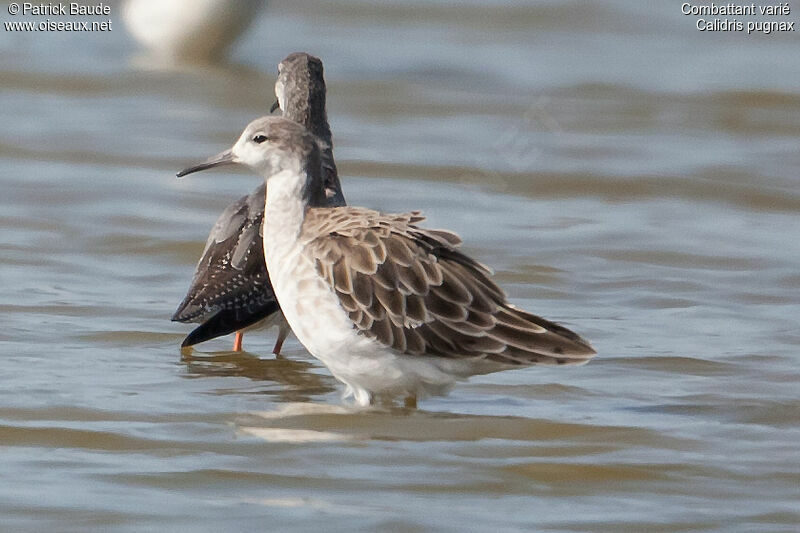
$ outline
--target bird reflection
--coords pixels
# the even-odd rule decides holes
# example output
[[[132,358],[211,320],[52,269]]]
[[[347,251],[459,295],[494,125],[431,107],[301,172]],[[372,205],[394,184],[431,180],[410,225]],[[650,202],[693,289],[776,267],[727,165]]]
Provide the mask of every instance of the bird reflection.
[[[272,382],[281,386],[262,392],[266,394],[272,394],[284,401],[298,402],[310,400],[312,396],[330,393],[336,390],[335,382],[332,378],[311,372],[317,366],[309,362],[277,356],[273,359],[261,359],[257,355],[243,351],[239,352],[224,351],[216,352],[202,352],[189,347],[181,349],[181,362],[185,365],[188,377],[245,377],[254,381]]]

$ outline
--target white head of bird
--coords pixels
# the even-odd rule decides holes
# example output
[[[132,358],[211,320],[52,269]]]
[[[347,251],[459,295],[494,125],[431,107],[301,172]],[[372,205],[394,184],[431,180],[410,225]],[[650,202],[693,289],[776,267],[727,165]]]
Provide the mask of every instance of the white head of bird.
[[[268,190],[280,189],[284,193],[293,193],[304,200],[306,205],[315,206],[325,205],[325,197],[320,155],[320,147],[316,138],[301,125],[282,117],[266,116],[255,120],[247,126],[233,147],[214,156],[202,163],[183,170],[176,175],[182,177],[192,173],[220,166],[232,164],[243,164],[267,180]],[[270,188],[270,181],[278,181],[281,185]]]

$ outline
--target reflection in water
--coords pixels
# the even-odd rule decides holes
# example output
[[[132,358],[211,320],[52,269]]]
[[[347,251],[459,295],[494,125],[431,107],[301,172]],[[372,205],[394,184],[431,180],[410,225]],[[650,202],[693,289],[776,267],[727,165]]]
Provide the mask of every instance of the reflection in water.
[[[326,432],[315,430],[297,429],[268,428],[249,426],[242,426],[238,428],[240,432],[263,440],[267,442],[278,443],[301,443],[324,442],[338,442],[351,440],[355,437],[339,432]]]
[[[477,442],[496,439],[517,443],[528,442],[546,451],[545,456],[553,455],[553,447],[562,446],[560,457],[612,451],[623,448],[630,443],[674,450],[688,449],[693,446],[690,440],[666,437],[644,428],[566,422],[517,416],[476,415],[446,411],[421,410],[398,407],[366,407],[308,403],[284,403],[269,411],[257,411],[241,415],[237,421],[240,427],[257,436],[264,429],[264,435],[280,435],[283,430],[290,434],[297,429],[300,442],[313,435],[300,432],[311,427],[320,434],[320,440],[352,440],[366,440],[452,442],[465,441]],[[612,434],[618,442],[605,440]]]
[[[181,350],[181,362],[186,366],[186,377],[194,378],[207,376],[222,377],[245,377],[254,381],[269,382],[280,386],[261,392],[265,394],[273,394],[280,400],[290,402],[308,401],[311,397],[336,391],[335,381],[330,377],[312,372],[319,367],[306,361],[291,359],[279,355],[274,358],[262,359],[256,355],[244,351],[238,352],[229,351],[205,353],[189,347]]]

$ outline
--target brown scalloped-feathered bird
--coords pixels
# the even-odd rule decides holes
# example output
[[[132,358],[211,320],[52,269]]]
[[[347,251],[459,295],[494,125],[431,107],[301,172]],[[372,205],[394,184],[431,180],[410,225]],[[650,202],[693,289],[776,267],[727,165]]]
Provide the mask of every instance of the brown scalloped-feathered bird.
[[[278,301],[286,318],[300,342],[338,378],[361,405],[368,405],[380,397],[405,397],[407,405],[415,405],[417,397],[446,392],[458,380],[477,374],[541,364],[561,365],[586,363],[595,353],[589,343],[570,330],[513,306],[495,283],[488,268],[459,251],[460,238],[448,231],[421,228],[422,216],[417,212],[393,215],[356,207],[327,207],[321,154],[317,141],[303,126],[279,117],[264,117],[249,124],[233,147],[202,164],[182,171],[178,176],[228,163],[243,163],[265,178],[268,192],[265,205],[264,246],[267,266]]]
[[[264,259],[262,226],[265,202],[265,186],[263,183],[252,192],[229,205],[218,218],[210,233],[186,295],[171,320],[186,323],[201,323],[182,341],[182,346],[190,346],[221,336],[236,332],[234,351],[242,350],[243,331],[278,326],[279,332],[273,352],[278,354],[289,330],[273,292]],[[280,107],[284,116],[305,126],[325,144],[322,150],[326,194],[329,206],[341,206],[345,204],[333,155],[332,137],[326,114],[326,91],[322,62],[317,58],[304,53],[293,53],[279,64],[275,91],[278,99],[272,109]]]

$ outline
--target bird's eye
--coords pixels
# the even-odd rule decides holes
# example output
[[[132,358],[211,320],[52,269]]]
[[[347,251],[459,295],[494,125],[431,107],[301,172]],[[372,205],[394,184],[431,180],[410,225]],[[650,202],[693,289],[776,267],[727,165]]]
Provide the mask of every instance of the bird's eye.
[[[263,135],[264,134],[260,134],[253,137],[252,141],[258,144],[261,144],[268,140],[267,136]]]

